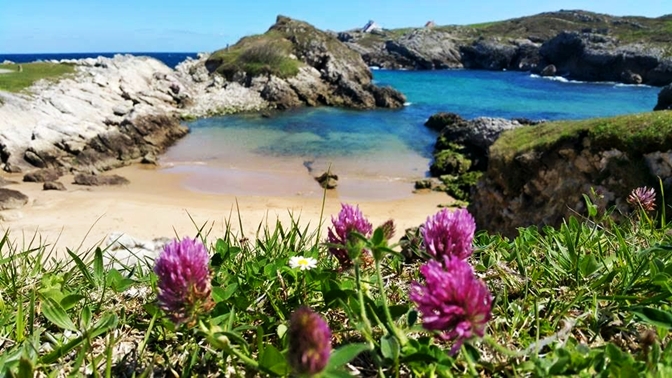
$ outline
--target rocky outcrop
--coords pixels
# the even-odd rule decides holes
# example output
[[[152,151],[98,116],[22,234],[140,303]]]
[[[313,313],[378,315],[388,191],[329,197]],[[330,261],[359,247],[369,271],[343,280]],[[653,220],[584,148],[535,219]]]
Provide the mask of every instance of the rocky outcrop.
[[[672,58],[666,57],[662,49],[649,47],[643,44],[621,44],[618,39],[600,34],[573,32],[563,32],[541,45],[540,54],[544,63],[556,65],[559,74],[576,80],[591,81],[610,81],[637,84],[641,83],[658,86],[669,84],[672,80]]]
[[[481,117],[467,120],[454,113],[437,113],[428,119],[425,125],[440,132],[435,147],[435,166],[439,163],[436,158],[442,151],[458,149],[470,162],[470,168],[483,171],[487,168],[488,152],[489,147],[493,144],[502,132],[526,125],[533,125],[541,122],[521,119],[510,120],[501,118]],[[435,167],[434,176],[451,173]]]
[[[38,168],[53,168],[88,171],[106,170],[128,164],[150,152],[158,153],[187,133],[187,128],[179,123],[179,111],[189,106],[191,99],[190,91],[174,74],[172,70],[157,60],[143,57],[117,56],[113,58],[93,58],[94,64],[86,60],[82,60],[75,75],[62,79],[57,83],[39,82],[31,88],[29,94],[14,94],[0,92],[2,103],[0,107],[0,154],[5,171],[16,172]]]
[[[0,188],[0,210],[8,210],[17,209],[22,207],[28,203],[29,198],[24,194],[18,191],[4,188]]]
[[[371,73],[359,54],[352,51],[332,34],[319,30],[307,23],[279,15],[276,22],[264,35],[245,38],[229,48],[218,51],[205,60],[204,65],[209,72],[222,74],[230,80],[259,93],[262,98],[276,108],[283,109],[306,105],[311,106],[327,105],[363,109],[370,109],[378,107],[399,108],[403,106],[406,97],[392,88],[379,88],[373,84]]]
[[[367,64],[383,68],[426,69],[457,68],[496,70],[519,70],[540,73],[545,67],[556,66],[559,74],[578,80],[593,81],[612,81],[630,84],[645,84],[661,86],[672,82],[672,59],[665,52],[672,41],[667,18],[620,17],[577,10],[562,10],[474,26],[457,26],[453,25],[428,28],[412,28],[383,30],[373,35],[355,30],[339,33],[338,38],[354,51],[361,55]],[[545,77],[556,75],[550,69],[544,72]]]
[[[487,171],[478,183],[473,193],[469,209],[476,219],[479,228],[515,237],[518,227],[537,226],[557,226],[571,216],[587,214],[584,194],[590,196],[591,200],[603,214],[613,206],[617,207],[613,214],[628,213],[627,197],[632,189],[643,186],[660,188],[658,177],[662,179],[667,204],[672,198],[672,137],[658,128],[653,120],[660,116],[651,114],[636,115],[607,120],[601,119],[564,133],[552,129],[556,127],[569,128],[565,123],[557,126],[553,123],[539,126],[545,129],[536,132],[523,128],[504,133],[490,149],[490,157]],[[538,143],[533,139],[543,135],[544,143]],[[553,143],[551,135],[558,135]],[[537,147],[523,147],[527,144]]]
[[[664,110],[672,110],[672,84],[663,87],[658,96],[658,100],[656,105],[654,108],[655,111]]]
[[[539,44],[524,39],[520,40],[510,40],[505,43],[498,39],[479,39],[472,44],[460,47],[461,61],[465,68],[473,69],[504,70],[506,69],[528,71],[536,68],[539,63],[540,58],[539,53]]]
[[[416,189],[425,188],[429,185],[431,190],[445,191],[456,199],[461,200],[468,200],[472,188],[488,165],[488,150],[502,132],[526,125],[540,123],[536,121],[524,120],[510,120],[498,118],[481,117],[470,120],[464,119],[455,113],[437,113],[429,118],[424,125],[440,132],[436,142],[433,154],[433,160],[430,166],[430,175],[438,177],[442,184],[438,185],[432,181],[416,181]]]

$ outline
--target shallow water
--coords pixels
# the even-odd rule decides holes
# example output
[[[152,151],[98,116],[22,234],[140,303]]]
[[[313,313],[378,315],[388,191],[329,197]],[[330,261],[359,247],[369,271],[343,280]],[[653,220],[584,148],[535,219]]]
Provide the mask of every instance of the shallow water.
[[[403,198],[411,194],[414,181],[427,175],[436,134],[422,125],[429,116],[440,111],[455,112],[467,118],[482,116],[540,119],[579,119],[648,111],[653,108],[659,89],[643,86],[624,86],[612,83],[595,84],[572,82],[556,78],[549,79],[518,72],[467,71],[379,71],[374,71],[375,83],[393,86],[407,95],[409,105],[400,110],[355,111],[331,108],[308,108],[289,111],[266,118],[256,115],[240,115],[210,118],[190,122],[191,133],[168,151],[161,159],[167,173],[184,174],[184,185],[194,191],[247,195],[283,195],[320,196],[321,192],[309,173],[319,174],[330,168],[339,176],[338,196],[343,200]]]

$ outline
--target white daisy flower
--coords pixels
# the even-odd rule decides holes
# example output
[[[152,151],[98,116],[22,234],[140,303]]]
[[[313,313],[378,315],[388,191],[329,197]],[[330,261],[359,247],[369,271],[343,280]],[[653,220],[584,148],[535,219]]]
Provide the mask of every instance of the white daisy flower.
[[[300,256],[295,256],[290,258],[289,263],[290,268],[299,268],[302,270],[308,270],[317,267],[317,260],[313,258]]]

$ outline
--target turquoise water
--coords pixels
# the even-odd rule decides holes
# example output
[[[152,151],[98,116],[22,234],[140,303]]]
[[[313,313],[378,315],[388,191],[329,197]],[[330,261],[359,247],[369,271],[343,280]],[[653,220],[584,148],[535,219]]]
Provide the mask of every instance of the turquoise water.
[[[526,73],[458,70],[452,71],[373,71],[376,84],[395,86],[407,96],[409,105],[400,110],[355,111],[331,108],[308,108],[289,111],[267,118],[256,115],[240,115],[203,119],[188,123],[193,132],[166,153],[161,162],[170,168],[168,172],[185,174],[185,186],[197,191],[236,194],[283,195],[321,195],[308,172],[319,173],[329,168],[340,175],[339,195],[347,199],[374,198],[384,199],[402,197],[410,194],[413,180],[426,177],[436,134],[422,125],[430,115],[440,111],[455,112],[467,118],[482,116],[558,120],[607,116],[648,111],[654,107],[659,89],[643,86],[627,86],[610,83],[592,84],[534,77]]]

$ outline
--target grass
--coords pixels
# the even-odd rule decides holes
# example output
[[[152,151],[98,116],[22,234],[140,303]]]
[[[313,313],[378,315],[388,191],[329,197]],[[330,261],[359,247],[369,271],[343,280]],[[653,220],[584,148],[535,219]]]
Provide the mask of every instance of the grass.
[[[75,66],[68,64],[40,63],[27,63],[25,64],[0,64],[0,69],[4,69],[14,71],[9,73],[0,74],[0,90],[12,92],[19,92],[31,86],[37,81],[42,79],[51,80],[57,80],[65,75],[75,73]],[[23,68],[20,72],[19,66]]]
[[[597,118],[575,121],[558,121],[545,123],[540,125],[520,128],[504,132],[490,149],[491,159],[510,161],[514,158],[529,151],[537,151],[548,150],[565,142],[572,141],[579,141],[585,137],[589,137],[592,146],[620,149],[636,156],[653,151],[665,151],[672,148],[672,112],[662,111],[603,118]]]
[[[392,253],[379,231],[353,245],[369,249],[380,263],[341,273],[321,235],[295,218],[288,224],[262,224],[255,230],[233,233],[230,220],[223,235],[212,235],[205,225],[196,228],[193,234],[209,246],[213,309],[201,315],[199,326],[173,325],[156,305],[156,282],[152,258],[142,258],[134,266],[106,263],[106,250],[70,251],[68,260],[51,259],[52,250],[38,239],[17,244],[8,233],[0,241],[0,374],[8,376],[63,375],[118,376],[288,376],[287,353],[287,321],[297,306],[308,305],[328,320],[336,350],[323,377],[345,377],[356,370],[361,377],[419,376],[636,376],[665,377],[672,373],[672,346],[669,332],[672,327],[672,224],[643,211],[633,210],[622,223],[614,223],[611,217],[592,212],[589,218],[573,218],[557,229],[521,229],[518,237],[510,239],[483,232],[477,233],[470,262],[493,294],[492,316],[483,339],[472,339],[455,357],[447,354],[450,344],[435,338],[420,326],[422,320],[408,297],[409,283],[420,279],[418,269],[424,262],[417,231],[406,231],[410,238],[402,244],[404,254]],[[289,257],[300,255],[317,259],[318,267],[303,272],[288,266]]]
[[[274,75],[281,78],[293,77],[298,73],[301,63],[295,59],[288,57],[293,51],[292,43],[280,34],[271,31],[263,35],[250,36],[242,39],[234,45],[228,48],[216,51],[208,60],[208,64],[216,71],[230,80],[236,72],[244,72],[252,76],[265,75]]]

